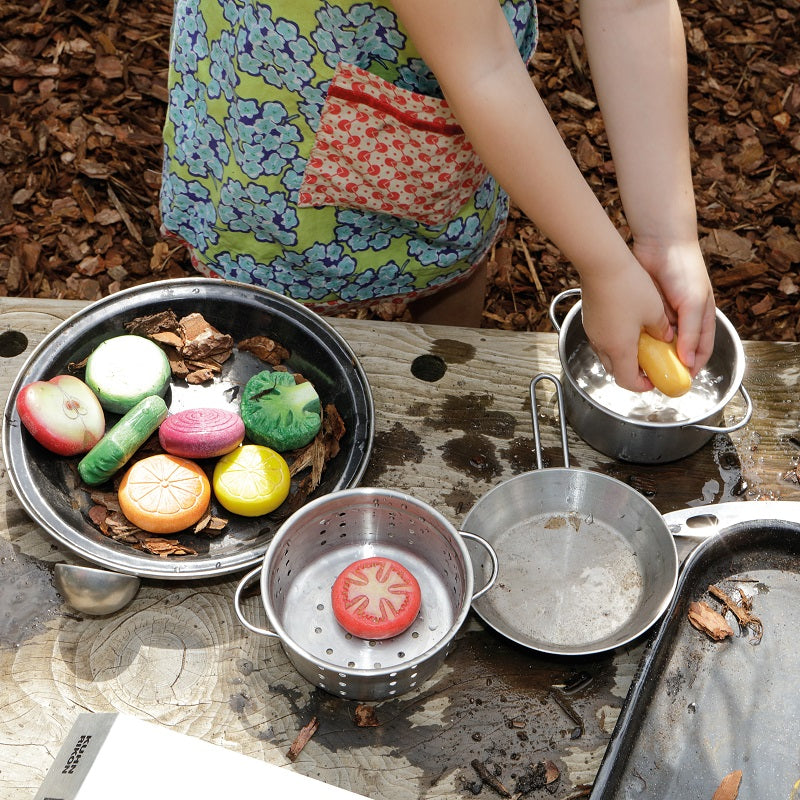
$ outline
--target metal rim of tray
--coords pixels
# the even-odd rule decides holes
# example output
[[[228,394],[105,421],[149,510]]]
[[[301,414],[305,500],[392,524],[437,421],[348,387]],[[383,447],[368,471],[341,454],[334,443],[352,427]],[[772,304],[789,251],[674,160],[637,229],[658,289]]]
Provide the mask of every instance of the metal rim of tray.
[[[305,341],[318,344],[326,359],[340,371],[334,379],[347,384],[344,388],[354,405],[354,430],[347,433],[355,439],[342,461],[341,474],[328,491],[357,486],[367,467],[374,438],[374,406],[369,382],[354,352],[337,331],[324,319],[297,302],[262,288],[211,278],[185,278],[155,282],[124,290],[95,302],[62,322],[41,341],[26,360],[12,383],[5,408],[2,432],[2,450],[11,486],[28,515],[55,540],[91,563],[116,571],[141,577],[174,580],[198,579],[228,574],[254,566],[263,558],[272,535],[239,540],[232,537],[230,551],[165,558],[137,551],[129,545],[118,543],[90,530],[86,533],[64,519],[36,484],[24,442],[25,436],[14,405],[18,391],[30,381],[50,379],[68,363],[89,354],[70,351],[70,342],[80,343],[85,351],[96,327],[109,325],[116,315],[131,318],[182,303],[187,312],[192,305],[229,303],[235,308],[278,321],[287,328],[299,331]],[[223,322],[208,320],[226,333]]]

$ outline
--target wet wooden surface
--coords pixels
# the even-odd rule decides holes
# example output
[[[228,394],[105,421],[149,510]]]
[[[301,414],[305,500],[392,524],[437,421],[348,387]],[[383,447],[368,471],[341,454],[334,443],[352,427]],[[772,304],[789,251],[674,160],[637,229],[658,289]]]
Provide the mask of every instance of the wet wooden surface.
[[[0,477],[0,759],[0,795],[8,800],[31,798],[79,711],[123,711],[380,800],[471,797],[480,787],[473,760],[485,764],[512,795],[532,764],[551,759],[562,773],[554,798],[567,797],[594,777],[644,646],[643,640],[612,654],[582,659],[545,657],[506,641],[471,613],[446,661],[429,681],[406,695],[376,704],[377,727],[358,728],[354,721],[355,702],[337,699],[309,684],[295,672],[280,644],[242,629],[231,604],[239,575],[192,582],[146,581],[132,605],[102,619],[79,614],[64,603],[53,586],[52,565],[77,560],[28,519],[10,486],[4,463]],[[377,411],[373,456],[361,484],[395,488],[430,503],[458,526],[477,499],[501,481],[535,467],[527,385],[534,373],[559,371],[555,334],[529,334],[331,319],[354,350],[369,378]],[[747,368],[744,383],[756,407],[750,424],[731,435],[717,435],[696,454],[666,466],[624,465],[594,451],[569,430],[571,464],[612,475],[641,489],[661,512],[722,501],[800,500],[797,476],[800,417],[796,388],[800,375],[800,345],[745,342]],[[11,382],[35,346],[57,324],[82,308],[83,303],[1,298],[0,303],[0,397],[4,404]],[[542,395],[545,466],[560,466],[560,446],[548,387]],[[570,684],[586,674],[588,685],[567,696],[583,724],[583,734],[551,696],[551,687]],[[313,716],[321,726],[293,764],[286,756],[291,742]],[[736,398],[725,413],[727,422],[736,419],[744,404]],[[249,607],[256,622],[260,611],[254,598]],[[497,795],[486,785],[482,796]]]

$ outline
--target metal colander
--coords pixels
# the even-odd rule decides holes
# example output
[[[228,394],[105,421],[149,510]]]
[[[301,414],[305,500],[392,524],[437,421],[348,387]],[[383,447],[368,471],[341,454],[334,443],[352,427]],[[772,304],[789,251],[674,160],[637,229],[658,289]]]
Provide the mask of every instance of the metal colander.
[[[364,700],[385,699],[413,689],[430,676],[443,661],[470,608],[471,602],[489,589],[497,576],[497,561],[493,549],[479,536],[458,531],[438,512],[430,506],[403,493],[385,489],[359,488],[334,492],[313,501],[294,513],[277,531],[260,566],[241,579],[235,598],[236,613],[243,625],[253,632],[279,638],[294,667],[310,682],[331,693],[346,698]],[[393,638],[382,640],[364,640],[345,631],[335,619],[331,604],[331,588],[336,578],[351,562],[378,555],[402,563],[418,580],[422,597],[420,612],[412,626]],[[259,577],[261,597],[271,629],[257,627],[246,619],[241,608],[242,591]],[[475,540],[486,550],[493,566],[486,586],[473,593],[473,567],[463,539]]]

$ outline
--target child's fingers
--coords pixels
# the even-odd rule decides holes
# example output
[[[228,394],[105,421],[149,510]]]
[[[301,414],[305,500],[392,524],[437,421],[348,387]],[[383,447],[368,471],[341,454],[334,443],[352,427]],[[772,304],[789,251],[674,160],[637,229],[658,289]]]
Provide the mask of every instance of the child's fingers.
[[[694,376],[705,365],[713,350],[716,319],[715,307],[713,301],[710,297],[704,306],[683,313],[679,315],[677,349],[679,357]]]
[[[653,388],[653,385],[640,369],[636,355],[636,350],[619,354],[615,357],[593,345],[596,353],[607,374],[613,377],[616,383],[623,388],[636,392],[648,391]]]
[[[638,362],[634,356],[634,359],[626,358],[621,360],[616,364],[612,364],[614,380],[620,387],[636,392],[643,392],[652,389],[653,385],[640,370]]]

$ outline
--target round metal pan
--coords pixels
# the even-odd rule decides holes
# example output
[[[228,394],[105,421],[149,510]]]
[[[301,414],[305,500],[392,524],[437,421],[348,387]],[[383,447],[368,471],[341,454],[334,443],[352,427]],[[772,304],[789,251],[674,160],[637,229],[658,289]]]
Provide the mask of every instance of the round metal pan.
[[[16,395],[23,386],[67,371],[69,364],[79,362],[104,340],[124,332],[124,324],[135,318],[170,309],[179,317],[198,311],[215,328],[237,341],[257,335],[270,336],[290,350],[288,368],[301,373],[315,385],[323,404],[334,403],[346,427],[339,454],[328,462],[320,484],[309,499],[358,484],[367,466],[374,435],[374,406],[368,381],[353,351],[329,323],[297,302],[263,289],[215,279],[193,278],[157,282],[122,291],[92,304],[57,327],[35,349],[13,382],[5,410],[2,432],[3,453],[12,487],[29,515],[56,540],[89,561],[120,572],[161,579],[195,579],[235,572],[259,563],[271,539],[288,513],[280,510],[264,517],[248,518],[230,514],[212,501],[212,512],[229,520],[226,530],[216,538],[182,534],[173,537],[197,550],[197,555],[162,558],[105,537],[90,521],[87,513],[93,504],[75,469],[78,459],[62,458],[47,452],[24,430],[15,407]],[[203,385],[193,386],[174,380],[166,397],[171,412],[191,407],[212,406],[238,410],[239,393],[250,376],[268,367],[249,353],[235,351],[225,363],[221,374]]]
[[[629,485],[610,477],[584,469],[570,468],[561,384],[554,375],[542,374],[532,379],[530,388],[537,469],[504,481],[478,500],[463,522],[462,529],[483,537],[495,548],[499,562],[499,574],[493,587],[472,605],[476,612],[493,629],[517,643],[541,652],[558,655],[590,655],[620,647],[642,634],[660,618],[674,594],[679,569],[676,545],[662,516],[650,502]],[[537,383],[545,379],[555,384],[565,468],[543,468],[536,395]],[[471,554],[476,580],[492,566],[478,553]]]

